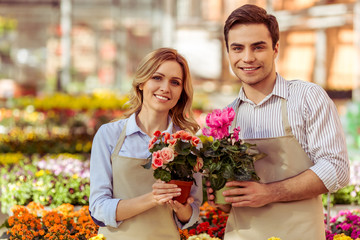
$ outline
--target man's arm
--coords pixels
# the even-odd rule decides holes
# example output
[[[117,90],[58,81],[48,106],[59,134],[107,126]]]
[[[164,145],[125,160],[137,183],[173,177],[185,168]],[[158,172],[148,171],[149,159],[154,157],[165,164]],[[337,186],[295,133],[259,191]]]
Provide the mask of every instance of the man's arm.
[[[225,186],[232,187],[238,187],[224,192],[226,202],[231,202],[233,207],[260,207],[273,202],[285,202],[302,200],[314,197],[324,193],[328,192],[325,186],[318,176],[311,170],[307,170],[296,176],[281,181],[264,184],[256,182],[236,181],[228,182]]]

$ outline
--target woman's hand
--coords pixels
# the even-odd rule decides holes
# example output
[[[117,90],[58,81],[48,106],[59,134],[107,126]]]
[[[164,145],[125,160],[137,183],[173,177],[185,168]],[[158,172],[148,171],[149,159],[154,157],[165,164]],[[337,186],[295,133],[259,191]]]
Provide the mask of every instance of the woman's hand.
[[[158,205],[162,205],[170,201],[174,197],[176,197],[180,195],[181,193],[181,189],[176,186],[178,185],[174,184],[170,184],[160,180],[158,180],[152,185],[153,191],[152,189],[152,194],[153,202],[154,202]]]
[[[182,204],[179,202],[175,200],[170,200],[167,204],[172,208],[175,213],[177,217],[183,224],[188,222],[190,219],[192,215],[192,208],[190,204],[194,202],[194,198],[190,196],[184,204]]]

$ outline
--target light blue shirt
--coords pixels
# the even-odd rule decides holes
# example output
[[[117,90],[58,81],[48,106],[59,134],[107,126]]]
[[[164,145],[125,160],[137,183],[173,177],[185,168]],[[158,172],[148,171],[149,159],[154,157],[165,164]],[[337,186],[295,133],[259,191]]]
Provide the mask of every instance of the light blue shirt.
[[[115,148],[118,139],[127,120],[128,121],[126,129],[126,138],[119,152],[119,156],[147,159],[151,154],[148,149],[148,145],[151,138],[138,127],[134,113],[127,119],[123,119],[102,125],[97,132],[93,140],[90,162],[90,190],[89,209],[94,220],[102,223],[108,226],[117,227],[123,222],[116,221],[116,212],[117,204],[122,199],[115,199],[112,195],[112,168],[110,158]],[[194,184],[191,190],[191,194],[195,200],[192,204],[193,213],[188,223],[183,226],[174,213],[174,218],[176,223],[179,228],[187,228],[193,225],[198,220],[199,214],[199,208],[202,202],[202,183],[201,174],[195,174],[196,186]],[[174,127],[176,132],[179,128],[174,126],[169,116],[169,124],[166,132],[172,133]]]

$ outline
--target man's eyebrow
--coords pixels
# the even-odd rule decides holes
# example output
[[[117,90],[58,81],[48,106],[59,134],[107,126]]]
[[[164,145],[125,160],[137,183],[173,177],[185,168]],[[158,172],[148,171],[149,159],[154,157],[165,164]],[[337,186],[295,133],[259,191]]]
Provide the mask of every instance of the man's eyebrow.
[[[251,46],[255,46],[264,44],[268,44],[264,41],[257,41],[259,42],[252,43]]]
[[[229,46],[243,46],[243,44],[235,43],[233,43]]]
[[[259,42],[255,42],[250,45],[252,46],[257,46],[263,44],[268,44],[264,41],[257,41]],[[239,46],[245,46],[243,44],[237,43],[233,43],[229,46],[236,46],[234,47]]]

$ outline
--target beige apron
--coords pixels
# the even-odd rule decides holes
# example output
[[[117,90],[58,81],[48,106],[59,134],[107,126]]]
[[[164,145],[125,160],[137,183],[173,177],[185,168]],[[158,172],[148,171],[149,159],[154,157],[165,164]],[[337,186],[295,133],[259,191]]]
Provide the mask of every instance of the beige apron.
[[[178,229],[173,218],[172,210],[165,205],[163,206],[157,206],[146,211],[138,215],[123,221],[118,228],[108,227],[99,227],[99,233],[104,234],[107,240],[173,240],[180,239],[180,237]],[[152,186],[155,181],[152,169],[145,169],[141,166],[147,162],[147,159],[141,159],[119,156],[118,154],[125,139],[126,135],[126,123],[121,133],[114,151],[111,156],[113,176],[113,198],[128,199],[133,198],[152,191]]]
[[[325,240],[325,233],[323,207],[320,196],[310,199],[298,201],[282,203],[272,203],[262,207],[257,208],[245,207],[232,207],[227,223],[224,240],[265,240],[271,237],[277,237],[283,240],[301,240],[305,239],[314,240]],[[255,169],[262,182],[267,183],[282,180],[296,175],[308,169],[313,164],[293,134],[288,121],[286,104],[286,100],[282,99],[281,105],[283,124],[286,135],[282,137],[246,140],[246,142],[256,144],[258,149],[262,152],[267,153],[266,157],[255,162]]]

